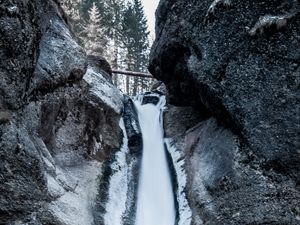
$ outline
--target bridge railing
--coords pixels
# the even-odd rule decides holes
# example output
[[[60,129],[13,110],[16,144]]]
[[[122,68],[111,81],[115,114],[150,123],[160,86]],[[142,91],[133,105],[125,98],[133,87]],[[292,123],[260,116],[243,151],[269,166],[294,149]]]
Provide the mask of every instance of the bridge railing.
[[[147,78],[156,79],[149,73],[145,73],[139,72],[129,71],[119,70],[113,69],[112,72],[114,74],[118,74],[130,76],[143,77]]]

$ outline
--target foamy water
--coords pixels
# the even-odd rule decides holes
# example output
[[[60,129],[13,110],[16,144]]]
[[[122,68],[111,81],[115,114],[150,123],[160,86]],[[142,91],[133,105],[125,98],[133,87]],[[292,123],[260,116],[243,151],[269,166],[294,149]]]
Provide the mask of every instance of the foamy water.
[[[150,104],[141,105],[142,98],[140,97],[134,102],[138,112],[139,121],[143,138],[143,152],[139,184],[137,204],[136,225],[175,225],[175,212],[173,191],[166,157],[164,147],[162,119],[162,110],[165,104],[165,97],[161,96],[158,105]]]

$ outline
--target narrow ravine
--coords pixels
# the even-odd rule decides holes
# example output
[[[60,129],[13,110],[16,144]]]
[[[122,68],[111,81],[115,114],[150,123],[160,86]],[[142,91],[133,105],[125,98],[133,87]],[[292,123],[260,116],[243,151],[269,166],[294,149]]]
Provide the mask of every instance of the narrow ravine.
[[[139,121],[142,133],[143,143],[143,148],[141,168],[139,182],[137,203],[136,220],[135,225],[175,225],[175,215],[174,196],[171,182],[170,175],[164,148],[163,130],[162,119],[163,108],[165,104],[165,97],[157,95],[149,96],[153,101],[143,101],[144,96],[140,95],[135,101],[135,104],[138,114]]]

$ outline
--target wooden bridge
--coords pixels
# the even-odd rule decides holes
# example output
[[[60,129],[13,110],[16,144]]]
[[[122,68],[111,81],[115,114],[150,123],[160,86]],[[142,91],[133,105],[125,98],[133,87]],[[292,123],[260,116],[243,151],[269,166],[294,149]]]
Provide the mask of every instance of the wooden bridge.
[[[118,74],[125,75],[129,76],[142,77],[153,79],[157,79],[154,77],[149,73],[135,72],[131,71],[117,70],[113,69],[112,72],[114,74]]]

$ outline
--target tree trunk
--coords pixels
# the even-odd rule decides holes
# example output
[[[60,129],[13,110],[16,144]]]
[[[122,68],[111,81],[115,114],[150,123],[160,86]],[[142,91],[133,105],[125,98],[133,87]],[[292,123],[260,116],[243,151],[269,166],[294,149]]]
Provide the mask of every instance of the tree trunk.
[[[113,54],[112,67],[116,69],[118,69],[118,53],[119,55],[118,48],[118,44],[117,37],[115,33],[115,32],[114,30],[113,39],[114,39]],[[117,87],[118,85],[118,79],[116,75],[114,76],[113,77],[113,82]]]
[[[129,76],[126,76],[126,91],[127,95],[130,95],[130,91],[129,82]]]
[[[133,96],[136,96],[137,92],[138,84],[138,77],[134,77],[133,90]]]

